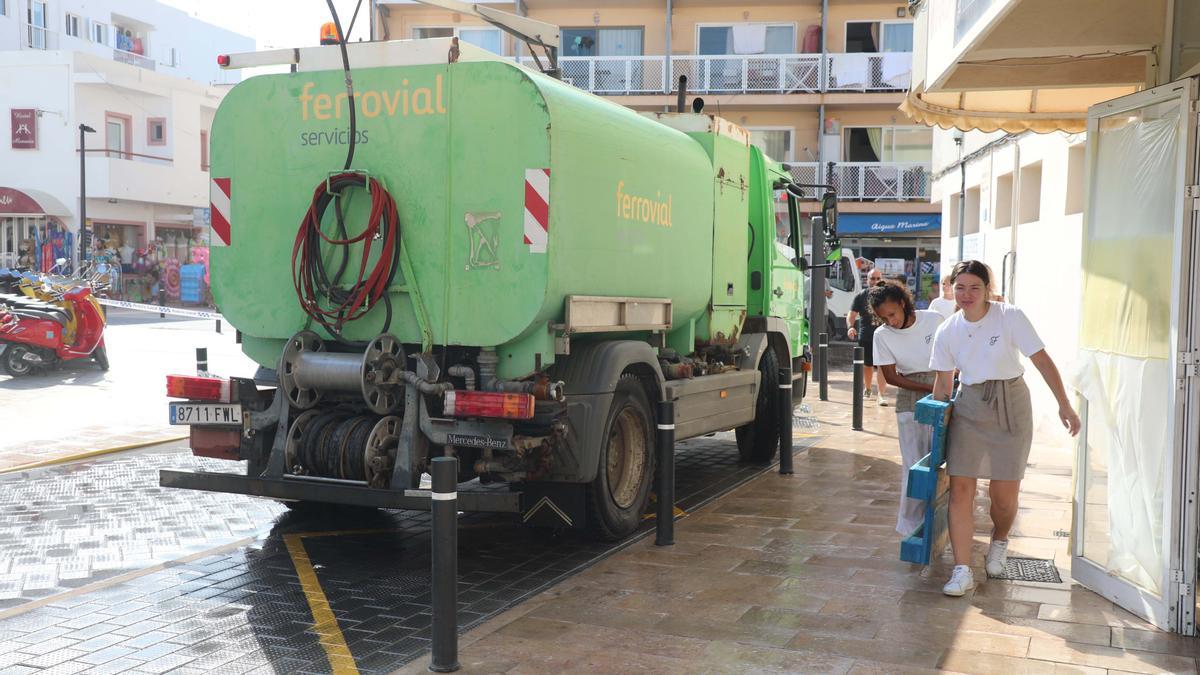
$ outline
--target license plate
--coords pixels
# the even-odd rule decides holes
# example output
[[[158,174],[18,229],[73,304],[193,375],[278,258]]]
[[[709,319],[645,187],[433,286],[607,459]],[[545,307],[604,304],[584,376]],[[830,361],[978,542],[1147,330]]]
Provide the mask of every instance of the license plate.
[[[175,425],[242,425],[242,408],[240,404],[218,404],[183,402],[170,402],[169,406],[170,416],[170,424]]]

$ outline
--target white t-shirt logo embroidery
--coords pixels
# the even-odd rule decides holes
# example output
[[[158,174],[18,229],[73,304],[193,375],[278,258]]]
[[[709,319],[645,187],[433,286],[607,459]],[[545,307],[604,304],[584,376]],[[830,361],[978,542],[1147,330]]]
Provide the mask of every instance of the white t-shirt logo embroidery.
[[[925,338],[925,342],[926,344],[930,344],[932,340],[933,337],[931,333],[931,335],[926,335]]]
[[[994,346],[997,342],[999,338],[998,334],[997,336],[992,336],[989,341],[989,346]]]

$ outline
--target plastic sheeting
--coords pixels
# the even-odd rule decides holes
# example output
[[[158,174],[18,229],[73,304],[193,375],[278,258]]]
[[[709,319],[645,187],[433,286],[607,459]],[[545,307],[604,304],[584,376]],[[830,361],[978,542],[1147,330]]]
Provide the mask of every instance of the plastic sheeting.
[[[1087,402],[1084,523],[1084,557],[1150,591],[1162,594],[1166,552],[1162,549],[1167,469],[1173,448],[1171,420],[1171,318],[1175,213],[1181,181],[1178,172],[1182,107],[1176,100],[1101,119],[1094,143],[1095,160],[1083,258],[1083,290],[1079,357],[1074,370],[1074,384]]]

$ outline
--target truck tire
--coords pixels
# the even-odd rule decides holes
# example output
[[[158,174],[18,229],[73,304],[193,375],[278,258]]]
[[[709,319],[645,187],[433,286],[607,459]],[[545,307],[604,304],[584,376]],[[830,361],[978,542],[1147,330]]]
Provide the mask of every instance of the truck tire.
[[[736,436],[739,454],[741,461],[751,463],[769,463],[775,456],[778,449],[777,399],[779,380],[779,361],[773,349],[768,348],[760,359],[759,370],[761,375],[755,417],[753,421],[736,429]]]
[[[633,532],[641,522],[647,505],[654,475],[655,445],[654,418],[646,392],[637,377],[624,374],[618,381],[604,427],[600,464],[596,476],[588,487],[589,526],[599,538],[610,541],[619,539]]]

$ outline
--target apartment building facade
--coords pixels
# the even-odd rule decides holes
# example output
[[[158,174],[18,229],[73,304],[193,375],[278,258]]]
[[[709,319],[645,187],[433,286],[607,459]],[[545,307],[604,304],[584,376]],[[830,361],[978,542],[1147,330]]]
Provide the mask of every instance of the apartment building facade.
[[[84,1],[80,0],[0,0],[0,125],[8,139],[0,144],[0,265],[14,265],[30,241],[37,243],[36,267],[48,268],[58,256],[75,260],[79,253],[80,169],[80,124],[95,131],[84,134],[88,235],[108,242],[127,265],[137,251],[157,242],[168,257],[186,260],[189,241],[204,237],[203,211],[208,201],[207,132],[219,101],[238,74],[220,72],[214,59],[219,52],[253,50],[255,40],[197,20],[180,11],[149,0]]]
[[[885,258],[891,268],[906,272],[914,291],[935,276],[939,259],[941,214],[929,202],[932,131],[907,119],[898,109],[910,81],[913,24],[905,3],[849,0],[763,0],[741,3],[700,0],[627,0],[587,4],[576,0],[523,0],[488,5],[561,26],[562,44],[559,63],[564,81],[616,103],[644,112],[675,109],[678,77],[687,76],[688,99],[703,98],[706,112],[715,113],[748,129],[754,142],[773,158],[788,163],[800,183],[832,183],[839,191],[843,242],[863,261],[862,270]],[[474,18],[410,1],[379,1],[376,34],[381,40],[454,36],[500,54],[533,63],[528,51],[507,34]]]

